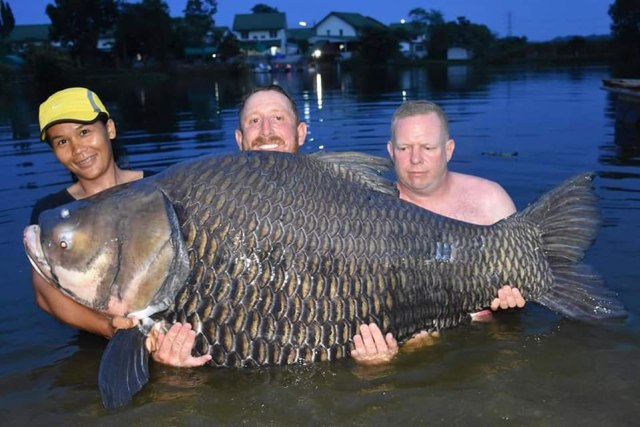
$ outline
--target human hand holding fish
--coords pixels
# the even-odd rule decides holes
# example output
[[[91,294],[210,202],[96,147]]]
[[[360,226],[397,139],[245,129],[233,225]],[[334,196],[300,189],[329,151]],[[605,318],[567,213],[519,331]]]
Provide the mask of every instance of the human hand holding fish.
[[[194,345],[196,337],[196,333],[192,328],[191,323],[174,323],[165,335],[159,328],[153,328],[147,337],[145,344],[155,362],[175,367],[183,368],[202,366],[211,360],[212,356],[209,353],[198,357],[192,357],[192,349]]]
[[[520,308],[524,307],[525,303],[525,300],[518,289],[506,285],[499,289],[498,293],[498,297],[493,300],[491,304],[491,310],[495,311],[499,309]]]
[[[208,354],[198,357],[192,357],[192,349],[195,342],[196,334],[190,323],[175,323],[171,327],[165,334],[160,328],[153,328],[151,332],[147,337],[145,344],[153,360],[159,363],[174,367],[181,368],[202,366],[210,360],[211,356]],[[110,318],[110,326],[114,335],[117,330],[124,329],[129,329],[138,325],[139,319],[132,317],[125,317],[118,316]]]
[[[397,342],[391,333],[387,333],[384,337],[379,327],[374,323],[369,324],[364,324],[360,326],[360,334],[353,336],[353,348],[351,351],[351,357],[359,364],[373,366],[388,363],[395,357],[399,350]]]
[[[139,322],[138,318],[130,317],[126,317],[116,316],[111,318],[109,323],[112,331],[111,336],[116,332],[121,329],[129,329],[135,327]]]

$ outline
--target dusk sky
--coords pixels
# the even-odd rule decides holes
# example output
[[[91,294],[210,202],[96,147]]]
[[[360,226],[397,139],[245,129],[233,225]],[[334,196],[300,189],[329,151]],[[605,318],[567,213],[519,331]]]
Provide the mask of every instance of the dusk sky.
[[[501,37],[510,34],[514,36],[525,36],[531,41],[544,41],[560,36],[606,34],[610,33],[610,18],[607,11],[613,0],[432,0],[428,1],[408,0],[349,0],[296,1],[225,0],[218,0],[218,13],[215,17],[216,25],[231,27],[235,13],[250,13],[253,6],[259,3],[267,4],[286,14],[288,26],[293,29],[301,21],[305,21],[312,25],[331,12],[358,12],[376,19],[385,24],[398,22],[403,18],[408,18],[408,12],[415,7],[440,10],[447,21],[454,20],[459,16],[464,16],[474,23],[483,24]],[[49,0],[3,0],[12,7],[17,24],[27,24],[50,23],[45,11],[47,4],[55,2]],[[187,0],[168,0],[171,16],[182,16]]]

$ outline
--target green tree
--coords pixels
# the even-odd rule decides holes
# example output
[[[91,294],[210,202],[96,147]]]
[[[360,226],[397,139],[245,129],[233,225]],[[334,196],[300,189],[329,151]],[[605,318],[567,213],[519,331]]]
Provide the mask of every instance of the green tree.
[[[608,12],[612,20],[611,27],[611,34],[616,48],[622,56],[637,61],[640,54],[640,0],[617,0],[611,5]]]
[[[445,22],[443,13],[441,11],[433,9],[427,11],[423,8],[414,8],[409,13],[410,23],[414,30],[429,37],[431,28],[438,25],[443,25]]]
[[[616,0],[610,6],[608,12],[612,20],[611,27],[611,32],[614,39],[621,42],[631,42],[640,43],[640,0]]]
[[[13,30],[15,26],[15,21],[13,13],[11,8],[8,2],[6,4],[4,1],[0,0],[0,38],[5,39],[10,35]]]
[[[488,50],[494,42],[496,38],[494,34],[485,25],[479,24],[474,24],[465,17],[462,16],[457,18],[458,22],[451,26],[453,35],[452,42],[457,45],[465,48],[471,51],[475,58],[483,58]]]
[[[65,45],[70,46],[72,55],[78,65],[90,64],[94,61],[98,53],[97,44],[99,37],[112,31],[119,15],[119,7],[121,3],[119,0],[55,0],[55,4],[48,4],[45,10],[51,21],[50,38]]]
[[[462,47],[468,49],[475,58],[482,58],[486,56],[496,39],[495,35],[484,25],[480,24],[474,24],[464,17],[458,17],[456,21],[452,21],[439,25],[435,25],[431,28],[431,32],[428,44],[429,57],[433,59],[446,59],[449,47]]]
[[[274,8],[265,4],[260,3],[258,4],[257,4],[251,9],[252,13],[256,14],[267,13],[277,13],[280,11],[276,8]]]
[[[506,64],[515,61],[523,61],[527,59],[528,51],[527,37],[506,37],[497,40],[493,43],[489,52],[488,53],[488,62],[495,64]]]
[[[227,60],[235,57],[240,54],[240,46],[238,41],[234,34],[229,32],[220,38],[218,45],[218,53],[222,61],[223,60]]]
[[[200,46],[204,44],[207,35],[211,33],[214,27],[214,16],[217,11],[217,0],[188,0],[184,12],[184,18],[186,33],[186,41],[189,46]]]
[[[446,59],[447,55],[447,51],[451,44],[452,33],[450,24],[441,24],[433,27],[430,32],[430,36],[427,42],[427,48],[429,59]]]
[[[399,56],[399,41],[396,35],[393,31],[387,28],[369,27],[364,27],[361,33],[359,55],[363,60],[371,64],[385,64],[391,58]]]
[[[122,12],[117,24],[115,50],[118,56],[126,62],[130,62],[133,59],[147,61],[151,59],[163,61],[168,58],[175,40],[172,22],[167,4],[161,0],[144,0],[139,3],[127,3],[122,5]]]

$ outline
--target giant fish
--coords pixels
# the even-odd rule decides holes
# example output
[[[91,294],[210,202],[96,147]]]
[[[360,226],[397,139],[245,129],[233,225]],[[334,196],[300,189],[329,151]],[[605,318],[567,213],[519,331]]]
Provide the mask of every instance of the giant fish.
[[[252,152],[220,157],[204,157],[175,165],[152,177],[124,185],[43,213],[38,224],[25,229],[25,249],[34,268],[65,294],[84,305],[114,316],[134,316],[142,320],[140,327],[116,332],[102,358],[98,381],[104,406],[111,408],[126,404],[148,380],[148,354],[143,341],[151,327],[189,321],[197,334],[194,354],[212,354],[211,365],[222,367],[277,365],[336,360],[348,355],[351,338],[363,323],[375,322],[402,342],[421,330],[441,330],[469,321],[470,314],[490,305],[499,288],[507,283],[520,289],[526,299],[538,302],[570,318],[597,319],[624,316],[625,310],[599,278],[580,264],[600,225],[590,173],[573,177],[518,213],[491,226],[474,225],[443,217],[399,199],[393,184],[382,176],[391,167],[388,160],[357,153],[304,155]]]

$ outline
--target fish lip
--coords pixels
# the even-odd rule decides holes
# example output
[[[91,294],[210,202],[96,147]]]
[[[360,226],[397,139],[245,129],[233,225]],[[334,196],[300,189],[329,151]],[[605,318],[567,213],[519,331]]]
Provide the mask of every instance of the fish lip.
[[[25,228],[23,232],[23,241],[28,259],[35,271],[46,280],[53,283],[53,275],[49,264],[44,253],[41,243],[40,236],[40,229],[39,225],[30,225]]]

